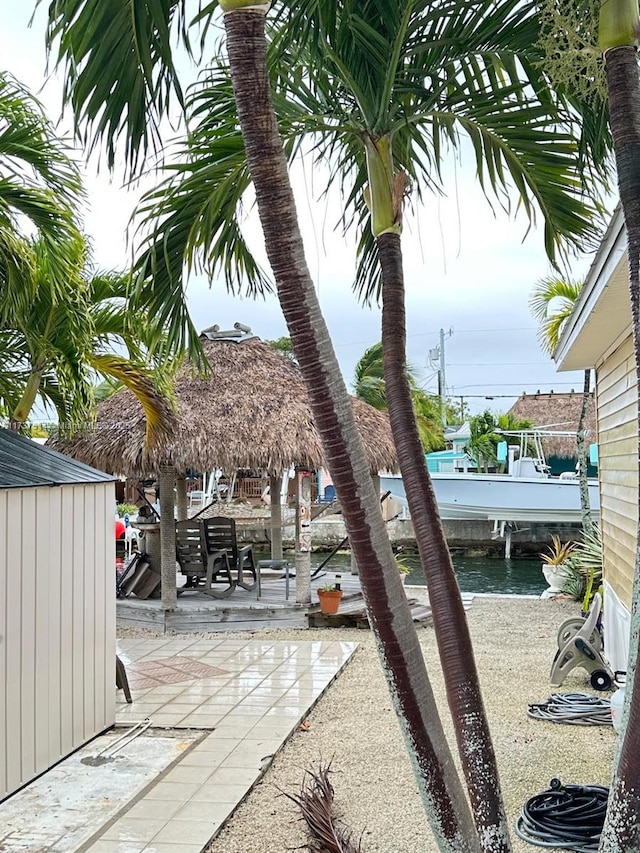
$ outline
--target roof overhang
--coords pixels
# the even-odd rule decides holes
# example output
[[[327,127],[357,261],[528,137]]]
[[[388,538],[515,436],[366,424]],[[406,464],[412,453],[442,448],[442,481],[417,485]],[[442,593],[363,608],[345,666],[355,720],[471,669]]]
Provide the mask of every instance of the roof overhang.
[[[585,283],[571,315],[564,329],[553,357],[560,371],[591,369],[599,364],[605,354],[630,332],[631,323],[628,278],[627,241],[622,208],[618,205],[585,279]]]

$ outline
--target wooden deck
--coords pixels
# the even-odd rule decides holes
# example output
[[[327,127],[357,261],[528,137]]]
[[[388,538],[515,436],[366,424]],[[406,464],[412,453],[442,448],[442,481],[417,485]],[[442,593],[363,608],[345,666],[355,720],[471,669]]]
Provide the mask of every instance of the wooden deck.
[[[184,592],[179,597],[176,611],[165,611],[158,599],[139,600],[132,596],[116,601],[117,623],[119,627],[141,628],[159,632],[196,632],[246,630],[251,631],[279,628],[305,628],[311,625],[322,626],[317,605],[317,587],[334,581],[335,573],[326,571],[312,581],[312,607],[295,603],[295,578],[290,579],[289,599],[285,599],[285,578],[270,578],[262,581],[261,597],[257,598],[256,590],[250,591],[237,588],[228,599],[214,599],[199,592]],[[366,628],[366,616],[358,576],[341,574],[341,586],[345,593],[340,609],[348,618],[348,624]],[[416,620],[424,624],[431,616],[425,589],[413,587],[407,590],[409,599],[417,599],[412,607]],[[463,596],[467,608],[473,596]],[[333,627],[337,623],[326,623],[326,627]]]

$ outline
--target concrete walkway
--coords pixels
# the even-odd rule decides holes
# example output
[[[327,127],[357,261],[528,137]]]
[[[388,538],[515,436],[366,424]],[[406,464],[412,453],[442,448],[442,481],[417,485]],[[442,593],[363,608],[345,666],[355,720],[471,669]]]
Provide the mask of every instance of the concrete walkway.
[[[222,638],[218,640],[136,639],[118,641],[118,652],[125,664],[134,701],[127,705],[120,690],[118,694],[117,722],[125,725],[148,717],[153,731],[185,735],[177,759],[172,752],[165,769],[114,800],[110,815],[96,805],[103,798],[93,787],[86,792],[81,826],[75,832],[76,841],[70,846],[71,830],[62,837],[46,837],[39,827],[32,785],[0,805],[0,849],[5,853],[74,853],[200,853],[266,770],[275,755],[352,656],[358,644],[338,642],[292,642]],[[59,791],[56,802],[77,810],[78,795]],[[49,826],[70,826],[70,815],[49,815]]]

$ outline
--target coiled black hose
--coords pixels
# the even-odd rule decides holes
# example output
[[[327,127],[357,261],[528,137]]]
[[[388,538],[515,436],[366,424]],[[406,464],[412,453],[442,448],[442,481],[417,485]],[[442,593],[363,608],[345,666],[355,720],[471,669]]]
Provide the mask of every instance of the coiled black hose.
[[[598,697],[592,694],[574,692],[554,693],[544,702],[529,704],[527,716],[551,722],[578,725],[612,725],[611,706],[610,700]]]
[[[608,789],[600,786],[562,785],[559,779],[552,779],[549,789],[529,799],[524,805],[515,825],[516,834],[523,840],[536,846],[571,850],[577,853],[597,853],[608,801]]]

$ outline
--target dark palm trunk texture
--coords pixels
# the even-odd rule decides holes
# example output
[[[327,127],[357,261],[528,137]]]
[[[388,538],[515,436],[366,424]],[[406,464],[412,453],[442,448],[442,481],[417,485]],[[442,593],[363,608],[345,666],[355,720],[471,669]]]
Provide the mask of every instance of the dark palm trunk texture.
[[[638,387],[640,391],[640,83],[636,50],[631,45],[609,49],[605,55],[609,97],[610,122],[614,145],[619,190],[627,231],[630,276],[629,280],[633,339]],[[636,565],[633,588],[629,663],[627,678],[626,701],[629,711],[625,730],[620,744],[611,788],[608,812],[600,848],[608,853],[628,853],[640,850],[640,718],[640,676],[637,666],[640,636],[640,526],[636,548]]]
[[[392,430],[421,562],[426,575],[440,657],[459,751],[482,849],[486,851],[508,851],[510,847],[508,826],[501,796],[497,764],[484,708],[470,636],[458,584],[446,541],[414,414],[406,367],[406,318],[401,243],[400,234],[386,233],[377,238],[378,252],[382,273],[382,334],[385,387]]]
[[[280,302],[306,384],[315,421],[323,440],[327,460],[341,504],[349,537],[357,560],[367,608],[383,667],[412,759],[428,818],[441,850],[457,853],[479,850],[469,809],[442,729],[423,658],[382,518],[376,493],[348,397],[304,257],[303,246],[285,158],[272,105],[266,66],[266,44],[264,34],[264,12],[254,9],[225,12],[228,55],[247,160],[253,180],[268,257],[274,273]]]

